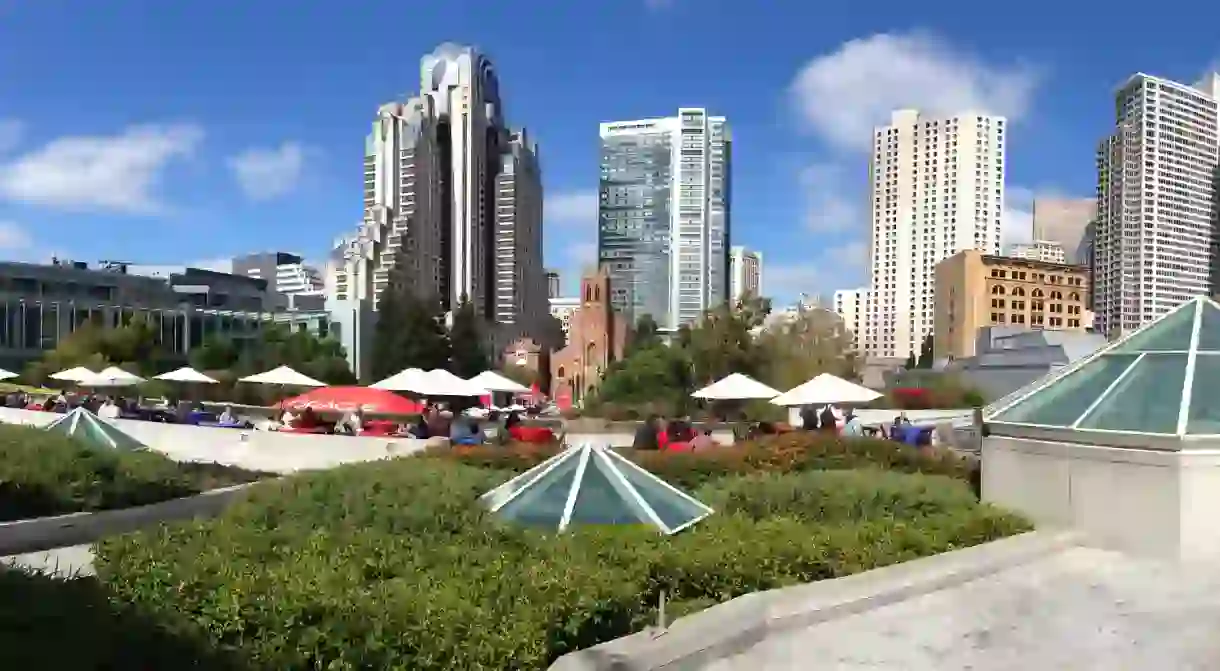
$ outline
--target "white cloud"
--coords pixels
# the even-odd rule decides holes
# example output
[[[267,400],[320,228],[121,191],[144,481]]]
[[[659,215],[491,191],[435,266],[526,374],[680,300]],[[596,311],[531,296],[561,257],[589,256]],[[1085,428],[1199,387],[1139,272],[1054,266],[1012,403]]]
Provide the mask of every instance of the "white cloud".
[[[779,263],[765,265],[763,271],[763,293],[782,304],[794,300],[800,293],[827,295],[847,286],[858,286],[865,283],[868,254],[867,244],[860,242],[849,242],[829,247],[815,253],[812,258],[800,263]]]
[[[860,190],[853,188],[853,182],[859,182],[848,178],[844,165],[835,163],[819,163],[807,167],[800,173],[799,180],[805,200],[805,228],[811,232],[826,233],[855,230],[866,230],[865,225],[867,214],[864,209],[865,199]]]
[[[29,250],[33,247],[33,240],[25,229],[17,223],[12,221],[0,221],[0,250],[7,253],[20,252],[25,252]]]
[[[277,148],[267,149],[250,149],[232,158],[229,163],[235,178],[244,193],[253,200],[266,200],[280,197],[289,193],[296,187],[304,171],[306,150],[301,144],[294,142],[286,142]]]
[[[134,126],[120,134],[108,136],[69,136],[54,140],[40,149],[18,157],[8,164],[0,164],[0,195],[11,200],[75,211],[101,210],[132,213],[153,213],[162,209],[154,193],[163,172],[173,159],[191,155],[203,138],[203,132],[199,127],[188,124]]]
[[[898,34],[879,34],[847,42],[834,52],[815,58],[801,69],[791,86],[791,93],[801,117],[815,134],[832,146],[857,150],[869,148],[874,127],[884,123],[894,109],[915,108],[931,115],[975,111],[1001,115],[1016,120],[1028,109],[1037,81],[1036,72],[1024,66],[992,64],[956,49],[930,34],[914,32]]]
[[[1004,208],[1001,219],[1001,252],[1006,252],[1011,245],[1031,242],[1033,235],[1033,203],[1035,196],[1033,191],[1024,187],[1016,186],[1008,186],[1005,190],[1005,199]]]
[[[8,151],[17,147],[24,135],[25,127],[23,122],[13,119],[0,119],[0,155]]]
[[[578,190],[580,191],[562,192],[546,198],[544,204],[544,223],[564,226],[583,225],[591,227],[596,230],[599,200],[598,190]]]

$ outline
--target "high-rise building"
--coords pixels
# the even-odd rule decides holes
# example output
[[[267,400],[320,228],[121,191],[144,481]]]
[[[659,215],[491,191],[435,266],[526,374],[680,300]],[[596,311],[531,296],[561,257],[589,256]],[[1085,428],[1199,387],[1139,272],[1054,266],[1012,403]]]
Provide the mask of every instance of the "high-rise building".
[[[869,357],[904,358],[919,351],[924,338],[933,332],[934,270],[938,262],[962,250],[975,249],[988,254],[999,254],[1004,196],[1005,118],[969,113],[946,117],[927,117],[914,110],[894,111],[889,125],[875,128],[870,166],[871,202],[871,283],[862,348]]]
[[[856,289],[836,291],[833,296],[833,310],[842,318],[844,325],[852,332],[853,350],[860,351],[862,339],[861,334],[865,328],[869,301],[870,290],[866,287]]]
[[[601,153],[598,257],[610,275],[611,305],[633,322],[646,313],[654,318],[662,331],[673,332],[681,325],[695,321],[709,308],[724,302],[729,295],[729,251],[731,224],[731,132],[725,117],[709,116],[704,108],[681,108],[675,117],[605,123],[600,125]]]
[[[1220,142],[1220,74],[1211,74],[1193,86],[1139,73],[1126,80],[1116,94],[1115,130],[1101,141],[1098,152],[1097,214],[1093,244],[1093,305],[1096,329],[1112,338],[1151,322],[1194,296],[1212,292],[1211,266],[1216,244],[1216,175]]]
[[[546,271],[547,293],[548,298],[555,298],[561,295],[561,277],[559,271],[549,270]]]
[[[1063,264],[1067,263],[1068,255],[1063,245],[1057,242],[1046,240],[1037,239],[1032,242],[1013,245],[1006,255],[1012,258],[1024,259]]]
[[[524,131],[514,132],[506,126],[497,76],[490,60],[474,48],[445,43],[421,59],[419,95],[382,106],[364,148],[364,218],[357,232],[336,241],[326,279],[328,301],[341,322],[352,321],[344,333],[349,352],[364,351],[371,334],[365,313],[374,309],[394,267],[406,274],[406,286],[422,296],[434,296],[450,311],[465,297],[490,324],[491,352],[522,335],[532,336],[540,325],[531,319],[546,316],[545,283],[541,261],[541,185],[536,146],[528,142]]]
[[[318,269],[306,264],[301,256],[284,252],[262,252],[237,257],[231,260],[232,273],[267,280],[270,304],[278,308],[321,310],[324,304],[324,281]]]
[[[496,201],[494,237],[495,304],[494,319],[498,324],[529,326],[518,335],[533,334],[543,318],[549,315],[547,297],[546,272],[542,265],[541,251],[543,243],[541,170],[537,145],[531,143],[524,130],[511,134],[506,152],[502,156],[502,167],[496,179]]]
[[[1064,259],[1055,262],[1081,264],[1086,262],[1082,252],[1088,227],[1096,215],[1096,198],[1035,198],[1033,204],[1032,221],[1033,241],[1054,243],[1060,246],[1065,254]]]
[[[763,259],[762,253],[748,249],[742,246],[732,246],[730,253],[730,290],[729,295],[732,301],[740,301],[748,296],[761,297],[762,285]]]

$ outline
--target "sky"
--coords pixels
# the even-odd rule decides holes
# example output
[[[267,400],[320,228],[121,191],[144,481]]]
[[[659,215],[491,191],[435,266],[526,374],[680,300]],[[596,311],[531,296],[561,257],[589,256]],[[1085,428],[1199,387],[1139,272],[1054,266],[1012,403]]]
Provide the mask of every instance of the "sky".
[[[321,263],[335,238],[354,230],[361,217],[363,141],[379,105],[418,91],[419,58],[445,40],[479,46],[495,62],[509,124],[526,127],[540,144],[545,194],[545,264],[561,271],[568,288],[595,258],[599,122],[674,115],[680,106],[701,107],[728,118],[733,131],[732,241],[764,254],[764,293],[786,302],[802,292],[827,294],[864,283],[867,260],[867,148],[872,128],[902,106],[937,113],[977,110],[1010,118],[1005,241],[1028,239],[1031,199],[1042,196],[1091,196],[1095,187],[1095,146],[1113,123],[1113,91],[1127,76],[1139,71],[1192,82],[1220,58],[1214,5],[1192,0],[1176,5],[1172,30],[1153,29],[1123,12],[1095,12],[1040,0],[983,11],[976,2],[915,3],[879,0],[869,4],[723,0],[449,1],[439,3],[211,0],[207,2],[0,0],[0,258],[44,261],[55,255],[79,260],[215,266],[235,254],[263,250],[295,251]]]

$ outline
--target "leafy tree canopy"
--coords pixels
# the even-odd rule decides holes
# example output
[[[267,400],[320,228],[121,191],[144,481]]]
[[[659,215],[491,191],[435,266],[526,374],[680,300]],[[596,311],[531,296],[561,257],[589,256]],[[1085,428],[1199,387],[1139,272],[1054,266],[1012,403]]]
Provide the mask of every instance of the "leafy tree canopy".
[[[374,381],[386,378],[408,368],[417,368],[428,370],[447,367],[451,350],[439,301],[419,296],[392,283],[382,293],[378,308],[378,317],[372,344]]]
[[[489,369],[489,361],[486,353],[482,325],[473,305],[464,294],[453,316],[452,325],[448,335],[452,352],[450,371],[461,378],[468,379]]]

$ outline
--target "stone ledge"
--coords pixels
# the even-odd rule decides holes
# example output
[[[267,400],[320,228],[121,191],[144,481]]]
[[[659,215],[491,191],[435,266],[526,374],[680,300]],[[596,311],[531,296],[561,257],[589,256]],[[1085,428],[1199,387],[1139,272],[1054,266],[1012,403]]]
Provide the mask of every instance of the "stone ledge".
[[[991,575],[1003,570],[1028,563],[1080,544],[1082,538],[1073,531],[1036,531],[1006,539],[831,580],[749,594],[680,619],[663,631],[646,631],[563,656],[550,667],[550,671],[641,671],[659,669],[699,669],[714,661],[742,653],[770,636],[875,609]]]
[[[261,482],[253,482],[212,490],[195,495],[132,508],[77,513],[0,523],[0,556],[20,555],[73,546],[91,544],[104,537],[126,533],[165,522],[194,518],[210,518],[218,515],[244,493],[246,489]]]

